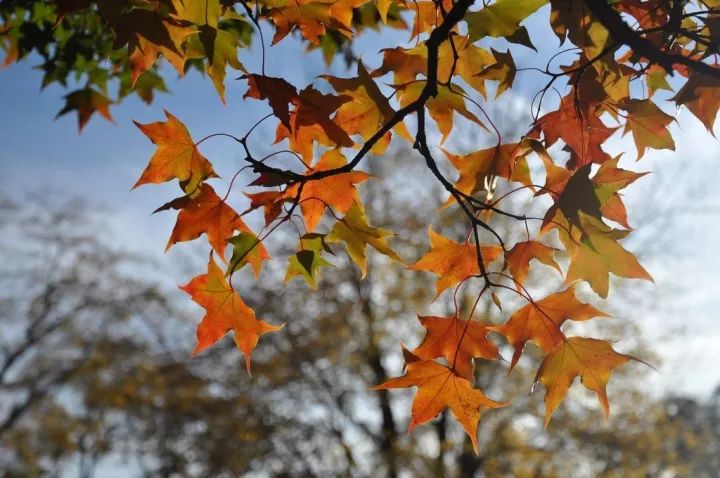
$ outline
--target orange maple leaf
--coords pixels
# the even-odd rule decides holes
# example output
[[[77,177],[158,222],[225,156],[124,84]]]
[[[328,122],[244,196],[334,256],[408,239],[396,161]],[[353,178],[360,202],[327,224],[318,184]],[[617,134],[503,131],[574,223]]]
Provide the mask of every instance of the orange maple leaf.
[[[374,390],[383,389],[419,387],[414,398],[411,411],[412,416],[409,424],[408,433],[412,432],[416,427],[430,421],[448,407],[470,438],[477,454],[478,449],[477,434],[477,429],[480,417],[485,409],[502,407],[507,405],[490,399],[481,391],[473,387],[470,381],[454,373],[451,369],[432,360],[424,360],[403,349],[407,366],[406,374],[401,377],[392,378],[372,388]]]
[[[192,194],[205,179],[212,177],[218,177],[214,171],[212,165],[198,150],[185,125],[169,112],[165,111],[167,122],[158,122],[147,124],[133,123],[158,147],[148,165],[133,188],[149,183],[163,183],[177,178],[187,193]]]
[[[522,354],[526,341],[532,341],[545,352],[552,350],[559,343],[563,341],[564,335],[560,328],[566,320],[585,321],[595,317],[609,317],[605,313],[588,304],[579,301],[575,295],[574,286],[563,291],[552,294],[541,300],[527,304],[512,314],[505,324],[491,328],[506,337],[508,341],[515,349],[511,362],[510,371],[514,368]]]
[[[546,389],[545,402],[546,406],[545,423],[546,428],[552,415],[564,398],[576,377],[580,375],[583,386],[596,393],[607,417],[609,413],[609,403],[606,391],[606,386],[609,380],[613,369],[631,360],[638,360],[631,356],[618,353],[612,347],[609,342],[590,338],[571,337],[561,341],[555,348],[550,351],[544,359],[536,375],[535,381],[543,384]]]
[[[464,96],[464,90],[457,85],[452,84],[448,85],[438,85],[438,91],[436,96],[432,96],[424,103],[432,119],[435,121],[442,136],[441,142],[444,142],[452,131],[454,122],[454,114],[456,113],[484,128],[487,129],[481,120],[467,108]],[[401,85],[394,85],[398,93],[398,100],[401,107],[405,107],[416,101],[422,93],[427,82],[424,79]]]
[[[314,141],[329,147],[350,147],[355,144],[346,131],[342,128],[330,117],[345,103],[353,100],[349,95],[339,95],[323,94],[308,85],[293,100],[294,109],[290,112],[289,125],[280,123],[276,131],[275,143],[287,139],[291,150],[296,152],[308,161],[313,157],[313,149]]]
[[[454,35],[452,43],[448,42],[441,44],[438,53],[438,79],[443,83],[451,81],[450,74],[452,73],[458,75],[468,84],[485,97],[485,81],[477,76],[480,71],[496,63],[491,53],[487,50],[474,44],[472,40],[466,35]],[[423,48],[426,52],[427,48]]]
[[[131,84],[135,86],[141,74],[151,69],[158,59],[160,57],[164,58],[174,66],[179,75],[184,75],[184,66],[185,60],[181,53],[168,47],[154,43],[138,35],[135,44],[129,44],[129,55],[128,59],[131,69]],[[174,35],[182,38],[189,35],[190,31],[179,27],[168,26],[168,30]]]
[[[603,151],[601,145],[613,134],[613,129],[603,124],[589,105],[576,105],[575,96],[572,92],[563,98],[559,109],[546,114],[537,121],[536,126],[544,135],[546,146],[550,146],[560,139],[566,144],[566,148],[572,153],[571,164],[573,169],[592,163],[600,164],[609,159],[608,154]]]
[[[355,201],[360,203],[359,195],[355,185],[368,179],[370,175],[361,171],[353,171],[348,173],[343,173],[316,180],[306,182],[300,194],[299,200],[301,210],[305,219],[305,224],[308,232],[313,232],[323,215],[327,207],[332,207],[336,214],[346,214]],[[334,169],[345,165],[346,161],[340,150],[335,149],[325,152],[316,165],[308,169],[306,174],[311,174],[315,172]],[[293,184],[288,187],[283,195],[283,199],[287,201],[294,201],[300,190],[300,184]]]
[[[276,30],[272,43],[277,43],[290,33],[293,29],[298,28],[305,39],[314,44],[320,44],[320,37],[324,35],[327,29],[334,30],[350,38],[353,32],[351,28],[353,8],[368,2],[369,0],[298,0],[290,2],[285,2],[273,0],[265,0],[261,2],[271,7],[267,14],[275,24]]]
[[[220,267],[211,258],[208,265],[208,273],[194,277],[187,285],[179,287],[191,296],[192,300],[204,308],[206,312],[197,329],[197,343],[192,355],[196,355],[214,344],[230,331],[234,331],[234,339],[238,348],[245,355],[246,367],[249,374],[251,364],[250,359],[252,351],[256,346],[261,335],[282,329],[284,325],[276,326],[257,319],[253,310],[245,304],[237,293],[232,289]]]
[[[103,2],[100,6],[100,12],[115,34],[114,49],[127,43],[131,73],[131,83],[133,87],[142,73],[152,68],[156,61],[161,56],[167,60],[176,70],[178,74],[183,75],[185,60],[181,46],[184,41],[195,30],[181,25],[177,22],[157,12],[141,8],[137,8],[127,11],[117,2]]]
[[[422,257],[414,264],[409,266],[410,269],[428,271],[432,272],[439,276],[436,283],[436,298],[446,289],[453,286],[466,279],[480,274],[476,245],[469,242],[462,244],[454,241],[434,232],[431,225],[428,232],[432,249]],[[483,262],[486,267],[500,256],[503,248],[495,245],[481,245],[480,250],[483,258]]]
[[[494,62],[481,71],[474,70],[473,82],[467,81],[474,86],[476,90],[485,96],[484,85],[486,81],[497,81],[498,83],[495,95],[497,97],[512,87],[515,78],[516,68],[513,58],[509,50],[505,53],[491,49]]]
[[[515,281],[518,288],[524,282],[529,270],[529,264],[531,260],[535,259],[544,264],[554,268],[560,273],[563,273],[554,258],[554,254],[559,250],[546,245],[538,241],[524,241],[516,243],[510,251],[506,255],[507,266]]]
[[[341,78],[327,75],[321,76],[333,86],[334,90],[340,94],[350,96],[353,100],[342,104],[333,120],[350,135],[359,134],[365,141],[375,134],[384,124],[390,120],[395,112],[388,100],[383,94],[364,66],[362,62],[358,62],[357,72],[358,76],[354,78]],[[394,130],[406,140],[412,142],[412,137],[402,122],[396,125]],[[381,143],[386,148],[388,140]],[[381,155],[383,150],[374,152]]]
[[[713,128],[720,106],[720,97],[717,93],[720,86],[720,81],[706,74],[694,73],[672,99],[678,104],[686,106],[702,123],[711,134],[713,134]]]
[[[257,193],[243,193],[252,201],[247,211],[250,211],[262,207],[264,211],[265,224],[268,225],[278,217],[282,211],[282,205],[285,200],[285,196],[283,191],[262,191]]]
[[[407,49],[398,47],[394,48],[382,49],[383,61],[382,65],[370,74],[374,77],[378,77],[383,76],[391,72],[393,73],[393,84],[398,85],[405,84],[415,80],[418,74],[426,74],[427,70],[427,49],[423,44],[410,49]]]
[[[443,150],[450,163],[457,169],[460,175],[455,187],[463,193],[471,195],[485,189],[486,179],[493,176],[498,176],[511,181],[516,181],[526,185],[532,185],[529,167],[526,159],[521,153],[523,152],[518,143],[508,143],[480,150],[464,155],[457,155]],[[447,202],[455,201],[452,197]]]
[[[442,13],[440,9],[440,2],[419,0],[421,1],[413,1],[411,5],[408,5],[408,9],[416,15],[413,21],[413,30],[410,39],[413,40],[423,33],[428,33],[442,23]],[[447,11],[453,7],[452,0],[442,0],[442,7]]]
[[[422,343],[411,352],[422,359],[428,360],[440,357],[444,357],[449,365],[458,375],[473,381],[473,358],[495,359],[499,357],[497,346],[486,337],[491,330],[486,324],[479,321],[463,320],[456,316],[450,317],[422,316],[418,315],[418,319],[427,331]]]
[[[249,227],[245,224],[236,211],[229,206],[219,197],[211,186],[203,183],[198,197],[184,196],[176,199],[158,208],[155,212],[172,208],[180,211],[178,215],[176,223],[166,246],[167,251],[174,243],[194,240],[203,233],[207,234],[208,241],[219,256],[225,261],[225,250],[229,239],[236,230],[253,234]],[[263,254],[267,254],[264,250],[264,246],[259,245]]]

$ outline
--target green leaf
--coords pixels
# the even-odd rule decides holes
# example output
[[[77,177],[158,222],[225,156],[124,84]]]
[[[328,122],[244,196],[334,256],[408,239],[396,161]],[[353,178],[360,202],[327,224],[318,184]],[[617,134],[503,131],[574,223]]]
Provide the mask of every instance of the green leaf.
[[[468,13],[465,18],[468,24],[468,30],[471,40],[474,41],[490,36],[495,38],[512,36],[516,31],[520,29],[520,23],[542,6],[547,3],[547,0],[499,0],[494,3],[485,7],[478,11]]]
[[[188,37],[186,45],[186,58],[207,58],[206,71],[212,81],[222,101],[225,102],[225,87],[224,82],[228,65],[237,70],[247,72],[237,57],[240,44],[239,38],[233,33],[207,25],[202,25],[198,33]]]
[[[173,0],[173,5],[177,13],[176,15],[178,19],[190,22],[196,25],[209,25],[215,28],[218,24],[220,12],[220,0]]]
[[[75,110],[78,115],[78,123],[80,132],[95,112],[98,112],[109,121],[113,122],[113,119],[109,111],[109,107],[113,102],[102,94],[90,88],[83,88],[85,89],[76,90],[65,96],[65,105],[56,116],[57,118]]]
[[[226,277],[247,264],[251,264],[255,278],[259,277],[263,261],[269,259],[270,257],[261,241],[253,234],[243,232],[238,235],[228,239],[228,242],[233,245],[233,253],[227,268]]]
[[[380,228],[375,228],[369,225],[364,211],[361,205],[355,202],[344,218],[336,222],[326,239],[331,242],[345,242],[348,253],[352,259],[360,268],[364,278],[367,272],[366,263],[366,246],[370,245],[379,252],[398,262],[403,262],[401,258],[393,251],[387,243],[386,237],[394,235],[390,232]]]
[[[325,236],[320,234],[307,234],[301,238],[298,251],[288,259],[288,266],[284,280],[287,282],[298,276],[303,277],[313,290],[317,289],[317,270],[321,267],[333,266],[329,262],[322,257],[322,252],[330,250],[325,241]]]

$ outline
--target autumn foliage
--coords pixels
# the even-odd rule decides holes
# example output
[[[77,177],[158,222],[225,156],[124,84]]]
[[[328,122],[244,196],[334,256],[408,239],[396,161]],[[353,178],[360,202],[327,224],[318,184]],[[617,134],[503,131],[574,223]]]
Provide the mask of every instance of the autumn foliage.
[[[606,386],[614,369],[636,358],[616,351],[608,340],[566,335],[564,324],[609,316],[578,297],[577,288],[584,282],[601,298],[609,297],[612,276],[652,281],[650,274],[621,242],[632,232],[622,193],[644,174],[622,168],[605,147],[616,131],[632,135],[638,159],[650,149],[674,149],[669,111],[684,105],[711,131],[720,103],[719,31],[720,3],[716,1],[496,0],[492,2],[369,0],[262,0],[244,2],[209,0],[117,1],[70,0],[56,2],[52,28],[67,29],[82,15],[91,15],[112,38],[113,74],[127,72],[129,87],[152,98],[153,84],[158,88],[158,63],[165,60],[181,74],[193,66],[204,70],[223,99],[229,66],[245,89],[245,100],[265,103],[269,115],[257,120],[274,124],[276,153],[257,158],[249,141],[254,127],[241,136],[218,132],[235,140],[254,179],[247,187],[232,181],[228,190],[217,191],[211,184],[218,174],[199,148],[207,138],[193,137],[179,119],[167,112],[165,121],[136,125],[157,148],[135,186],[177,181],[182,195],[157,209],[179,211],[167,247],[205,235],[211,251],[207,270],[181,288],[206,311],[197,329],[197,354],[231,333],[250,370],[251,354],[266,332],[282,333],[282,326],[260,320],[232,286],[235,273],[249,264],[256,279],[271,256],[263,241],[281,227],[297,233],[295,252],[272,260],[287,262],[286,282],[299,278],[314,288],[340,244],[365,276],[368,247],[409,269],[436,274],[435,296],[473,290],[475,305],[450,317],[418,316],[427,334],[414,350],[404,350],[405,374],[374,386],[378,388],[416,388],[410,431],[449,408],[477,448],[476,425],[484,410],[505,406],[502,397],[489,398],[475,386],[473,360],[499,360],[501,339],[515,349],[508,366],[511,372],[529,342],[542,353],[535,380],[545,388],[546,425],[576,378],[597,396],[606,414],[610,409]],[[393,143],[410,145],[418,152],[406,161],[421,161],[447,192],[447,200],[437,208],[455,208],[467,232],[462,239],[448,237],[428,224],[430,249],[414,263],[392,249],[392,232],[371,225],[359,193],[371,176],[358,168],[369,155],[382,156]],[[248,71],[238,59],[252,28],[273,28],[272,45],[295,33],[310,49],[321,48],[329,61],[368,28],[406,30],[411,45],[385,48],[379,61],[352,59],[355,73],[348,77],[325,75],[305,86],[265,74],[265,64],[274,60],[263,42],[261,71]],[[518,75],[533,75],[544,83],[531,103],[533,121],[517,140],[505,138],[486,108],[493,99],[511,90]],[[565,48],[562,67],[555,56],[542,68],[516,65],[507,43],[533,48],[542,39],[530,37],[526,21],[546,22]],[[87,87],[69,94],[62,113],[77,111],[81,129],[94,112],[111,117],[102,85],[89,82]],[[492,300],[500,308],[499,291],[520,295],[524,303],[518,310],[505,310],[505,323],[487,324],[473,314],[479,300]],[[32,45],[16,27],[17,17],[3,11],[2,42],[8,64],[27,53]],[[494,145],[463,154],[445,143],[461,122],[472,127],[473,134],[492,138]],[[530,270],[562,276],[562,288],[536,298],[524,286]],[[496,225],[499,219],[513,221],[526,237],[511,244]],[[241,217],[261,213],[265,226],[254,232]],[[248,198],[247,210],[237,212],[227,202],[229,196]],[[513,203],[514,193],[531,191],[532,205]],[[538,216],[526,212],[542,204],[545,212]]]

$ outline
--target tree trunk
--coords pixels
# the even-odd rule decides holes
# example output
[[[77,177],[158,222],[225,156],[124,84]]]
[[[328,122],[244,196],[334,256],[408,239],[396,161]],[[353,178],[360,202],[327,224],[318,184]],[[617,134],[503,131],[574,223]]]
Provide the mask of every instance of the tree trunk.
[[[353,278],[361,305],[362,312],[366,319],[367,331],[367,362],[372,372],[375,383],[381,383],[387,379],[388,375],[382,363],[377,337],[374,330],[375,314],[370,301],[370,295],[368,289],[372,283],[369,277],[363,283],[355,275]],[[378,390],[378,395],[382,420],[380,434],[378,438],[381,453],[387,466],[387,477],[396,478],[398,474],[396,454],[396,443],[398,439],[398,434],[394,416],[391,406],[388,390]]]

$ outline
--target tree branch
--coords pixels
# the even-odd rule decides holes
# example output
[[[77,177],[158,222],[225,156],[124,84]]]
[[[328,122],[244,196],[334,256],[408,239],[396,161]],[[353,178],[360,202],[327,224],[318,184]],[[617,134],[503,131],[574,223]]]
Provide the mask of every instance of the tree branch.
[[[629,26],[623,19],[619,12],[615,9],[605,0],[584,0],[587,7],[619,43],[624,44],[631,48],[634,52],[663,67],[668,73],[672,73],[674,65],[684,65],[696,72],[720,79],[720,69],[703,62],[687,57],[683,55],[662,50]]]
[[[271,173],[287,177],[289,183],[304,182],[317,180],[343,173],[351,172],[380,139],[409,115],[425,107],[425,103],[432,97],[438,94],[437,81],[438,51],[440,45],[448,39],[450,32],[464,16],[475,0],[459,0],[448,13],[443,23],[433,30],[426,42],[426,46],[428,50],[427,72],[427,80],[424,88],[416,100],[395,112],[391,118],[372,136],[367,140],[353,158],[345,165],[338,168],[316,172],[308,175],[299,174],[292,171],[279,169],[265,164],[249,157],[245,159],[252,164],[256,173]]]

